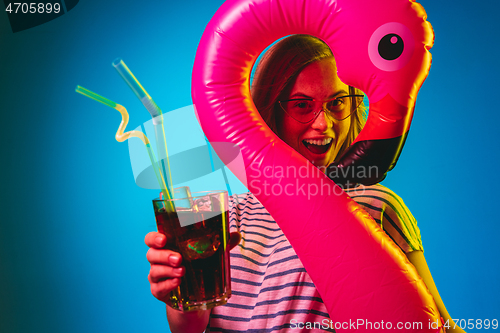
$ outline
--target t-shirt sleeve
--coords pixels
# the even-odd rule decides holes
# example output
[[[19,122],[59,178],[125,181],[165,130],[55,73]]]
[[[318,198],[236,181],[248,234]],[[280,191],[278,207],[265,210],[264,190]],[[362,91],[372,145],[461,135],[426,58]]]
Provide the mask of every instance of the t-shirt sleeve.
[[[423,251],[423,249],[420,232],[415,219],[401,198],[389,189],[379,184],[369,186],[362,186],[355,188],[346,190],[346,193],[370,214],[386,233],[401,249],[405,253],[419,250]]]

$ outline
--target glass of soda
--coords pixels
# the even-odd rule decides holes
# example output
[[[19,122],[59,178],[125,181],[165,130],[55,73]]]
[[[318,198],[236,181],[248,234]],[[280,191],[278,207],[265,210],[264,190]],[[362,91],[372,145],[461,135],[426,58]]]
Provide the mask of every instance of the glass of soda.
[[[220,305],[226,304],[231,294],[229,251],[228,244],[229,240],[228,195],[226,191],[189,192],[189,188],[183,187],[174,190],[174,198],[169,200],[153,200],[154,209],[158,231],[168,236],[165,248],[180,253],[182,257],[182,264],[185,268],[185,274],[181,279],[180,285],[170,293],[170,306],[181,311],[205,310]]]

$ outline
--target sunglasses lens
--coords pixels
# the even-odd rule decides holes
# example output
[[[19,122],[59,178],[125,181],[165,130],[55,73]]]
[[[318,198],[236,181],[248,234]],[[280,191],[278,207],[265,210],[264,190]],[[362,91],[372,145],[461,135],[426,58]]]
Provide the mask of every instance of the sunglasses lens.
[[[280,107],[292,118],[301,123],[307,123],[313,121],[323,110],[331,118],[337,120],[344,120],[353,114],[362,103],[364,96],[360,95],[352,96],[354,95],[346,95],[348,96],[343,96],[324,102],[317,101],[306,99],[299,99],[284,101],[279,101]]]

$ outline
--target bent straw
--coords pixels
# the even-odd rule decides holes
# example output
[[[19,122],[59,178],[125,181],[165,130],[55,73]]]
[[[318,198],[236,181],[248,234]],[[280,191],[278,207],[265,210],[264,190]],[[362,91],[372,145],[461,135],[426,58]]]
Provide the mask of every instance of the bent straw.
[[[165,150],[165,157],[166,165],[161,159],[160,162],[165,176],[169,181],[170,188],[173,188],[172,178],[171,173],[166,140],[164,126],[163,127],[162,111],[156,104],[151,97],[126,65],[122,59],[118,58],[114,60],[112,64],[120,75],[136,95],[141,101],[153,118],[153,124],[154,124],[158,155],[160,157],[162,156],[161,151]]]
[[[129,116],[127,110],[123,106],[112,101],[83,87],[78,85],[75,91],[83,95],[119,111],[122,117],[122,120],[115,137],[117,141],[122,142],[132,137],[138,137],[145,145],[158,182],[165,198],[171,199],[170,190],[166,184],[162,174],[157,169],[157,162],[149,140],[141,131],[134,131],[124,132],[129,120]]]

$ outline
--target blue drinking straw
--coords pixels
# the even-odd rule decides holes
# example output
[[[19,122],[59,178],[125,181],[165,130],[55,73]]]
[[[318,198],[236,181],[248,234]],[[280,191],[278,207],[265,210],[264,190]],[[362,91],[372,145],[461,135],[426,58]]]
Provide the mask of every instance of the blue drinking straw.
[[[165,177],[170,184],[170,188],[173,188],[172,180],[169,162],[168,153],[163,122],[162,111],[156,104],[151,97],[126,65],[121,58],[116,58],[112,64],[121,76],[143,104],[153,118],[153,123],[155,130],[155,134],[159,161],[161,164],[161,168]],[[161,152],[165,152],[165,163],[161,158]]]

